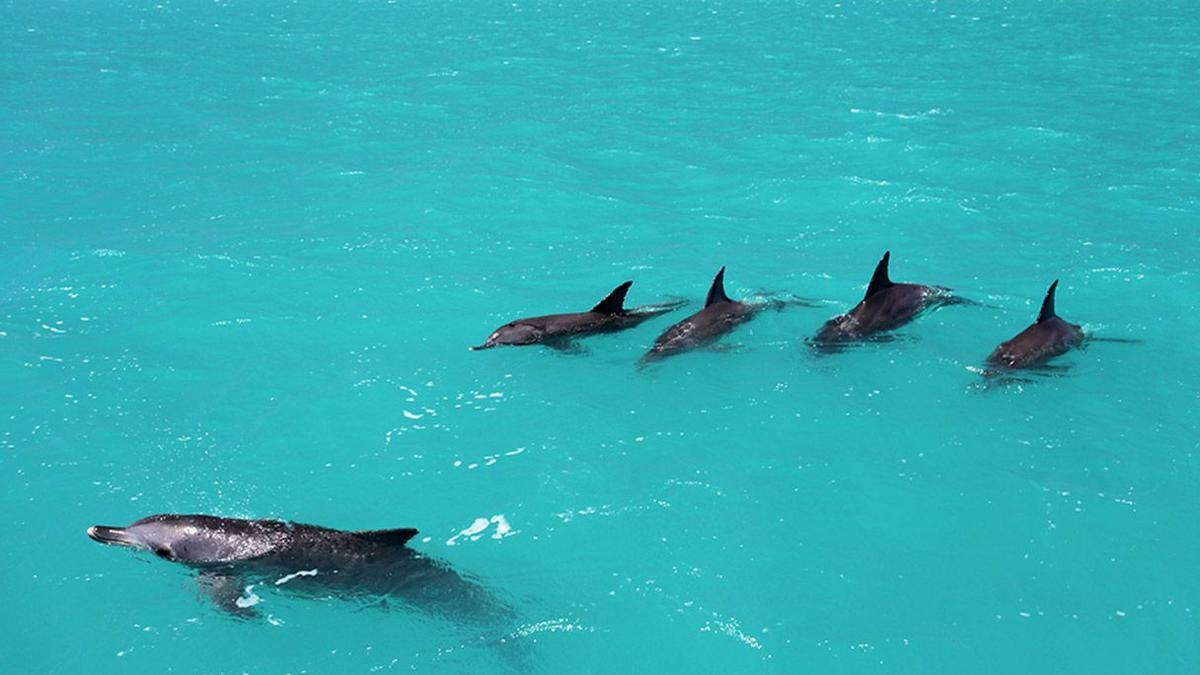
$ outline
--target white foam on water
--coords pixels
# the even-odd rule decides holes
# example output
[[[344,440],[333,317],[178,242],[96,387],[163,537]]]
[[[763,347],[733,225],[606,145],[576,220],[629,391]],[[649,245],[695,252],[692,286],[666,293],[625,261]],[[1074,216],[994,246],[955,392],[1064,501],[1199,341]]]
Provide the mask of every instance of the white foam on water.
[[[252,607],[262,602],[262,598],[253,592],[254,585],[250,585],[245,588],[246,596],[237,598],[235,602],[236,606],[243,609]]]
[[[483,537],[487,529],[492,525],[496,526],[490,538],[494,540],[499,540],[517,533],[515,532],[503,514],[497,514],[490,517],[477,517],[472,524],[447,540],[446,545],[451,546],[456,545],[460,540],[477,541]]]
[[[299,577],[309,577],[318,575],[318,570],[314,568],[310,570],[302,570],[286,575],[275,581],[275,585],[278,586],[282,585]]]

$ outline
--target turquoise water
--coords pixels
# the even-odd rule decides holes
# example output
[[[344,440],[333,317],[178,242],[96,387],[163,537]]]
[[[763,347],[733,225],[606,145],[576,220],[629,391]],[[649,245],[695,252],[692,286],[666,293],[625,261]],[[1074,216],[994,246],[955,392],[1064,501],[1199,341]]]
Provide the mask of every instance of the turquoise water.
[[[1200,670],[1200,461],[1197,457],[1197,224],[1200,208],[1200,14],[1192,3],[524,3],[197,3],[3,3],[0,16],[0,500],[4,524],[0,665],[7,671],[108,672],[642,671],[1188,673]],[[514,611],[511,624],[484,629],[401,607],[305,599],[259,586],[261,621],[229,620],[199,598],[186,569],[90,542],[83,530],[161,511],[280,518],[344,528],[420,527],[414,546],[478,580]],[[694,310],[721,264],[733,297],[777,290],[819,300],[822,306],[764,314],[726,339],[732,350],[694,352],[639,372],[633,363],[676,316],[586,341],[587,355],[530,348],[467,352],[502,322],[525,315],[586,309],[627,278],[633,305],[688,296]],[[879,254],[890,247],[894,279],[946,285],[988,307],[946,307],[901,330],[901,339],[819,359],[801,341],[859,299]],[[1054,277],[1060,314],[1100,336],[1143,339],[1141,344],[1097,344],[1063,358],[1060,376],[980,390],[977,369],[993,347],[1028,324]]]

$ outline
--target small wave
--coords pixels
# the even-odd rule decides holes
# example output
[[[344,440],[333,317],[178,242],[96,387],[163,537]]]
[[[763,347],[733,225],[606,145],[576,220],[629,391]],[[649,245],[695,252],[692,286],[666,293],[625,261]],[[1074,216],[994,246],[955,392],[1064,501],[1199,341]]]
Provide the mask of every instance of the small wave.
[[[720,633],[734,638],[745,645],[756,650],[760,650],[764,647],[756,636],[746,633],[741,627],[737,620],[732,618],[728,620],[716,619],[708,621],[705,624],[700,630],[702,632],[709,632]]]
[[[502,457],[509,457],[519,455],[526,451],[526,447],[522,446],[510,451],[499,454],[485,455],[481,462],[473,462],[465,465],[468,470],[472,470],[484,466],[493,466]],[[454,468],[458,468],[464,466],[464,461],[460,459],[456,459],[453,463]]]
[[[213,260],[246,267],[254,268],[260,266],[256,263],[237,259],[225,254],[198,254],[194,256],[198,260],[202,260],[206,261]]]
[[[904,120],[925,119],[946,114],[950,112],[948,109],[936,108],[932,108],[928,110],[914,113],[909,113],[889,112],[858,108],[850,108],[849,111],[853,114],[866,114],[878,117],[885,117]]]
[[[548,632],[575,632],[579,631],[594,632],[594,628],[588,627],[565,618],[560,618],[541,621],[536,623],[524,625],[513,631],[510,635],[512,637],[526,637],[537,633]]]
[[[890,185],[890,182],[884,179],[872,179],[859,176],[842,176],[841,178],[850,182],[861,184],[869,184],[879,186],[885,186]]]

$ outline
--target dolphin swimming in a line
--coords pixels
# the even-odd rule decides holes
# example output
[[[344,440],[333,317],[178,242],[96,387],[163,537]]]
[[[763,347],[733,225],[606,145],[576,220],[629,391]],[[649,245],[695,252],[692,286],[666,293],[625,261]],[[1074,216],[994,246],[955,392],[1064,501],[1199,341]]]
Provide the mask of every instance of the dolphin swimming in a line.
[[[1081,326],[1067,322],[1057,315],[1055,309],[1056,290],[1059,282],[1055,280],[1048,289],[1036,321],[1017,335],[997,346],[986,361],[991,365],[1005,369],[1019,369],[1037,366],[1082,344],[1085,337]]]
[[[515,320],[496,329],[483,344],[470,348],[476,351],[502,345],[521,345],[542,344],[560,349],[570,349],[575,338],[593,334],[619,331],[634,327],[647,320],[679,308],[685,302],[676,302],[625,309],[624,303],[625,296],[633,282],[628,280],[618,286],[607,296],[592,308],[585,312],[546,315]]]
[[[780,309],[789,304],[808,306],[816,306],[807,300],[793,297],[788,300],[773,299],[765,302],[743,302],[730,299],[725,291],[724,284],[725,267],[721,267],[715,277],[707,294],[704,306],[700,311],[671,326],[658,337],[651,348],[640,361],[641,366],[653,361],[711,344],[740,325],[752,319],[763,309]]]
[[[849,311],[826,322],[809,343],[820,351],[838,351],[844,344],[870,339],[905,325],[927,310],[950,304],[966,304],[972,302],[955,296],[946,287],[894,282],[889,277],[890,251],[884,253],[875,270],[862,300]]]

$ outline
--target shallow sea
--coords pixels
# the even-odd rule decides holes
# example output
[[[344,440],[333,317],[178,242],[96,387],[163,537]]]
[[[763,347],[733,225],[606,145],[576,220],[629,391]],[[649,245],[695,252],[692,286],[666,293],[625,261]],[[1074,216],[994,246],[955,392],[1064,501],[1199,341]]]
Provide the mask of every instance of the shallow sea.
[[[523,2],[288,2],[0,3],[0,562],[0,669],[11,672],[779,672],[1196,673],[1200,668],[1200,479],[1197,334],[1200,330],[1200,12],[1193,3]],[[264,620],[230,620],[199,598],[187,569],[90,542],[84,528],[166,511],[287,519],[348,529],[419,527],[414,547],[478,581],[514,611],[512,621],[483,629],[410,607],[296,598],[276,588],[254,588]],[[632,305],[688,297],[693,312],[722,264],[731,296],[789,292],[820,304],[761,315],[722,343],[639,371],[633,364],[675,316],[583,342],[583,354],[531,347],[467,352],[500,324],[519,316],[586,309],[627,278]],[[950,286],[984,306],[951,306],[922,317],[892,340],[818,358],[802,340],[860,298],[875,262],[890,248],[894,279]],[[1059,313],[1100,337],[1140,339],[1140,344],[1098,343],[1060,359],[1058,373],[980,388],[982,358],[1032,320],[1048,283],[1057,277]]]

